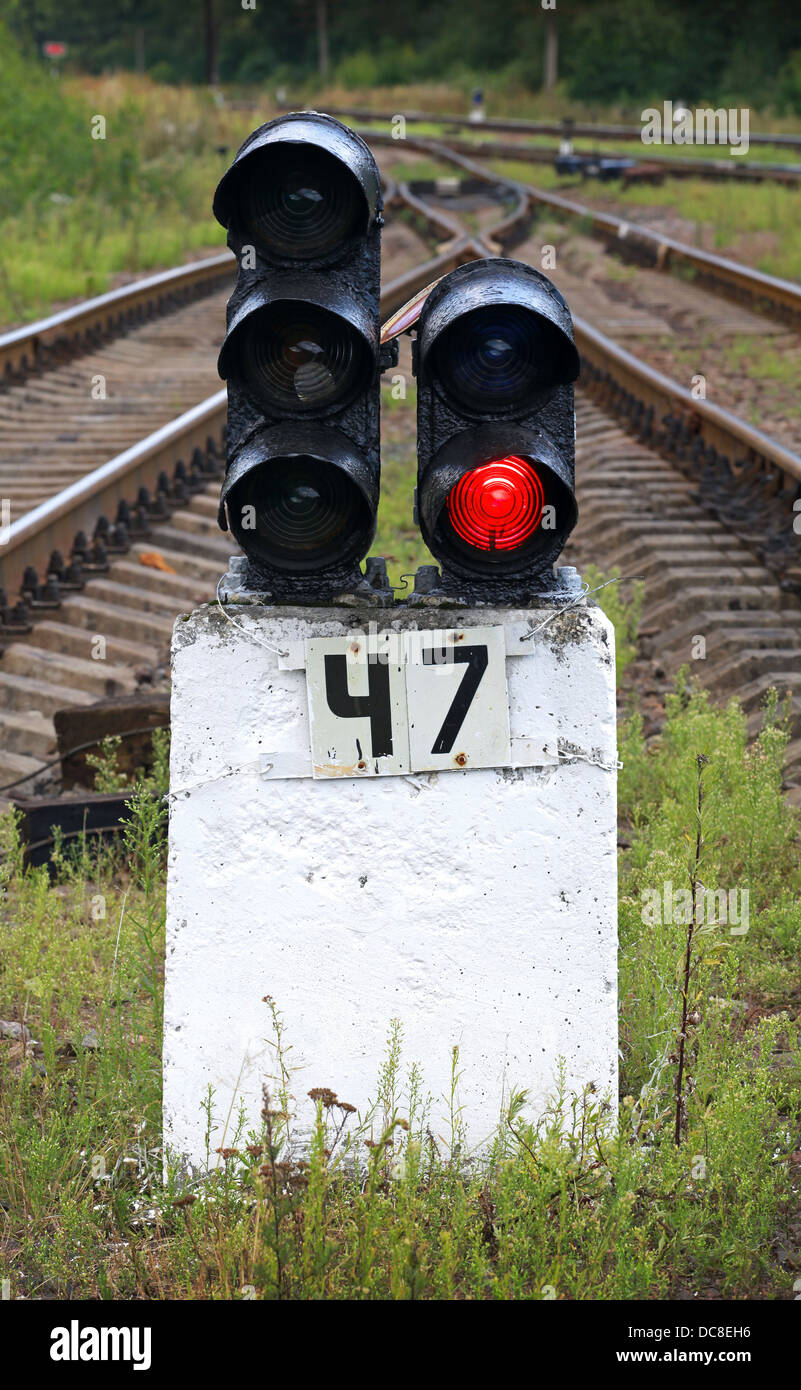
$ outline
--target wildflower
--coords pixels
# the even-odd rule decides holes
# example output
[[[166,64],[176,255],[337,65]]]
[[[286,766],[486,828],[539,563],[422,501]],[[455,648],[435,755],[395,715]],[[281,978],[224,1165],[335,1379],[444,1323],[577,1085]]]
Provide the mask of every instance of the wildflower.
[[[308,1092],[308,1096],[315,1102],[319,1100],[325,1108],[330,1108],[334,1105],[338,1104],[336,1093],[329,1088],[314,1088]]]

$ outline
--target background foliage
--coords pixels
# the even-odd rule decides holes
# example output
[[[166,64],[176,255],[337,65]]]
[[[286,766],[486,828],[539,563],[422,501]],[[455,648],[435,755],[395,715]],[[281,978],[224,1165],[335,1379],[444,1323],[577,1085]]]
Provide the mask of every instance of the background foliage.
[[[164,0],[121,0],[112,7],[100,0],[4,0],[0,11],[30,52],[39,52],[47,39],[69,44],[68,65],[94,74],[118,67],[143,70],[158,80],[201,82],[209,76],[209,54],[221,82],[284,84],[312,80],[320,67],[318,25],[324,17],[329,55],[328,78],[350,88],[444,81],[481,82],[490,89],[520,88],[536,91],[541,85],[546,21],[555,21],[559,39],[559,72],[565,95],[574,101],[648,104],[650,99],[757,105],[801,113],[801,9],[782,0],[765,0],[760,4],[721,0],[699,5],[692,0],[560,0],[557,11],[544,10],[537,0],[505,0],[501,24],[496,0],[406,0],[403,5],[378,5],[375,0],[289,0],[279,4],[248,0],[256,7],[243,9],[241,0],[195,0],[179,7]]]

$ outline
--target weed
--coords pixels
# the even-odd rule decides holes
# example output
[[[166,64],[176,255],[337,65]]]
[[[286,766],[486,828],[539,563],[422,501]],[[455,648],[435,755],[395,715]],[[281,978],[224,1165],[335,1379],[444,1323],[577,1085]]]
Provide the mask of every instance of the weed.
[[[128,780],[126,774],[118,769],[117,757],[121,742],[120,736],[107,736],[102,740],[97,753],[86,753],[86,764],[94,773],[94,790],[99,793],[116,793],[124,789]]]
[[[577,191],[577,199],[597,204],[611,198],[616,202],[653,210],[655,222],[665,208],[695,225],[695,232],[688,239],[714,250],[731,250],[740,255],[738,248],[745,244],[744,258],[748,259],[748,237],[758,238],[753,255],[756,268],[778,276],[794,279],[801,279],[801,233],[798,216],[799,190],[766,181],[758,184],[683,178],[675,181],[668,179],[663,187],[624,185],[617,181],[602,185],[582,183]],[[491,166],[502,174],[547,190],[564,188],[564,181],[550,165],[507,161],[491,161]],[[585,219],[571,218],[568,224],[572,230],[590,233],[591,227]],[[775,370],[781,376],[793,367],[777,359]],[[695,147],[697,157],[703,157],[703,147]],[[694,274],[685,270],[683,277],[692,280]],[[682,147],[684,157],[694,147]],[[703,233],[715,244],[710,247]],[[758,147],[763,158],[765,147]]]

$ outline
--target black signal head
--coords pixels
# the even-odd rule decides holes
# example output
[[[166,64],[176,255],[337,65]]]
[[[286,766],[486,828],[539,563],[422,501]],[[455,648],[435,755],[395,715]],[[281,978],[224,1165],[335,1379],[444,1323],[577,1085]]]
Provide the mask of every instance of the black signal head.
[[[340,431],[318,427],[311,434],[296,422],[258,431],[229,468],[222,488],[220,508],[226,507],[231,531],[244,551],[264,569],[294,574],[337,573],[342,568],[365,556],[375,533],[378,489],[374,473],[358,449]]]
[[[264,260],[275,265],[327,265],[345,256],[357,238],[365,235],[381,211],[380,177],[371,152],[360,136],[331,117],[314,112],[288,114],[262,126],[245,141],[215,192],[213,214],[229,232],[229,243],[237,253],[243,245],[252,245]]]
[[[246,140],[218,187],[213,206],[239,262],[236,285],[228,305],[227,330],[217,365],[228,386],[227,470],[221,496],[220,525],[229,526],[247,557],[246,586],[282,598],[322,597],[355,589],[361,582],[359,567],[375,532],[379,474],[381,184],[375,160],[361,137],[331,117],[310,111],[281,117],[259,128]]]
[[[572,383],[580,370],[569,311],[563,298],[547,278],[528,265],[501,257],[468,263],[442,279],[430,294],[420,316],[417,352],[418,394],[418,512],[424,539],[442,565],[444,587],[503,601],[548,589],[552,567],[577,519],[574,491],[574,424]]]
[[[529,408],[539,394],[575,380],[579,373],[579,360],[572,333],[572,322],[565,300],[546,277],[529,265],[504,258],[493,258],[465,264],[441,280],[426,300],[419,324],[419,361],[422,367],[431,353],[434,357],[428,372],[442,393],[458,409],[480,419],[501,413],[512,416]]]

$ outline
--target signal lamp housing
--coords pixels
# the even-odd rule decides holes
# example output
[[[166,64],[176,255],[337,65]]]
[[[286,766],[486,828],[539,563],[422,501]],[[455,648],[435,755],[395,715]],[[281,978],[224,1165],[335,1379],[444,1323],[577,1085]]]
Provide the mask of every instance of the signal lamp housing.
[[[364,457],[340,431],[318,428],[311,435],[295,423],[259,431],[238,454],[226,475],[221,492],[220,511],[223,521],[226,509],[233,535],[247,555],[267,570],[281,569],[294,576],[303,573],[336,580],[338,571],[354,552],[365,555],[375,535],[378,487],[374,472]]]
[[[292,113],[263,125],[247,138],[218,186],[213,201],[213,214],[239,245],[251,244],[267,264],[325,263],[342,257],[379,220],[382,208],[380,176],[369,148],[356,133],[329,116],[317,112]]]
[[[221,495],[219,522],[232,532],[248,558],[244,588],[281,597],[325,597],[361,585],[360,562],[374,536],[380,477],[379,431],[380,371],[394,356],[381,350],[379,321],[381,189],[376,162],[362,138],[331,117],[311,112],[292,114],[267,123],[246,140],[215,192],[214,213],[225,227],[239,266],[218,366],[228,388],[227,469]]]
[[[269,274],[229,314],[227,334],[218,359],[218,371],[223,380],[242,381],[251,397],[270,412],[284,414],[337,411],[350,402],[358,391],[372,384],[379,347],[376,317],[319,277],[300,282]]]
[[[546,277],[523,263],[499,258],[468,263],[442,279],[430,295],[421,314],[415,357],[418,386],[418,514],[424,540],[441,564],[443,589],[473,599],[520,602],[553,586],[553,565],[577,519],[574,485],[574,423],[572,383],[580,370],[569,311],[560,294]]]

